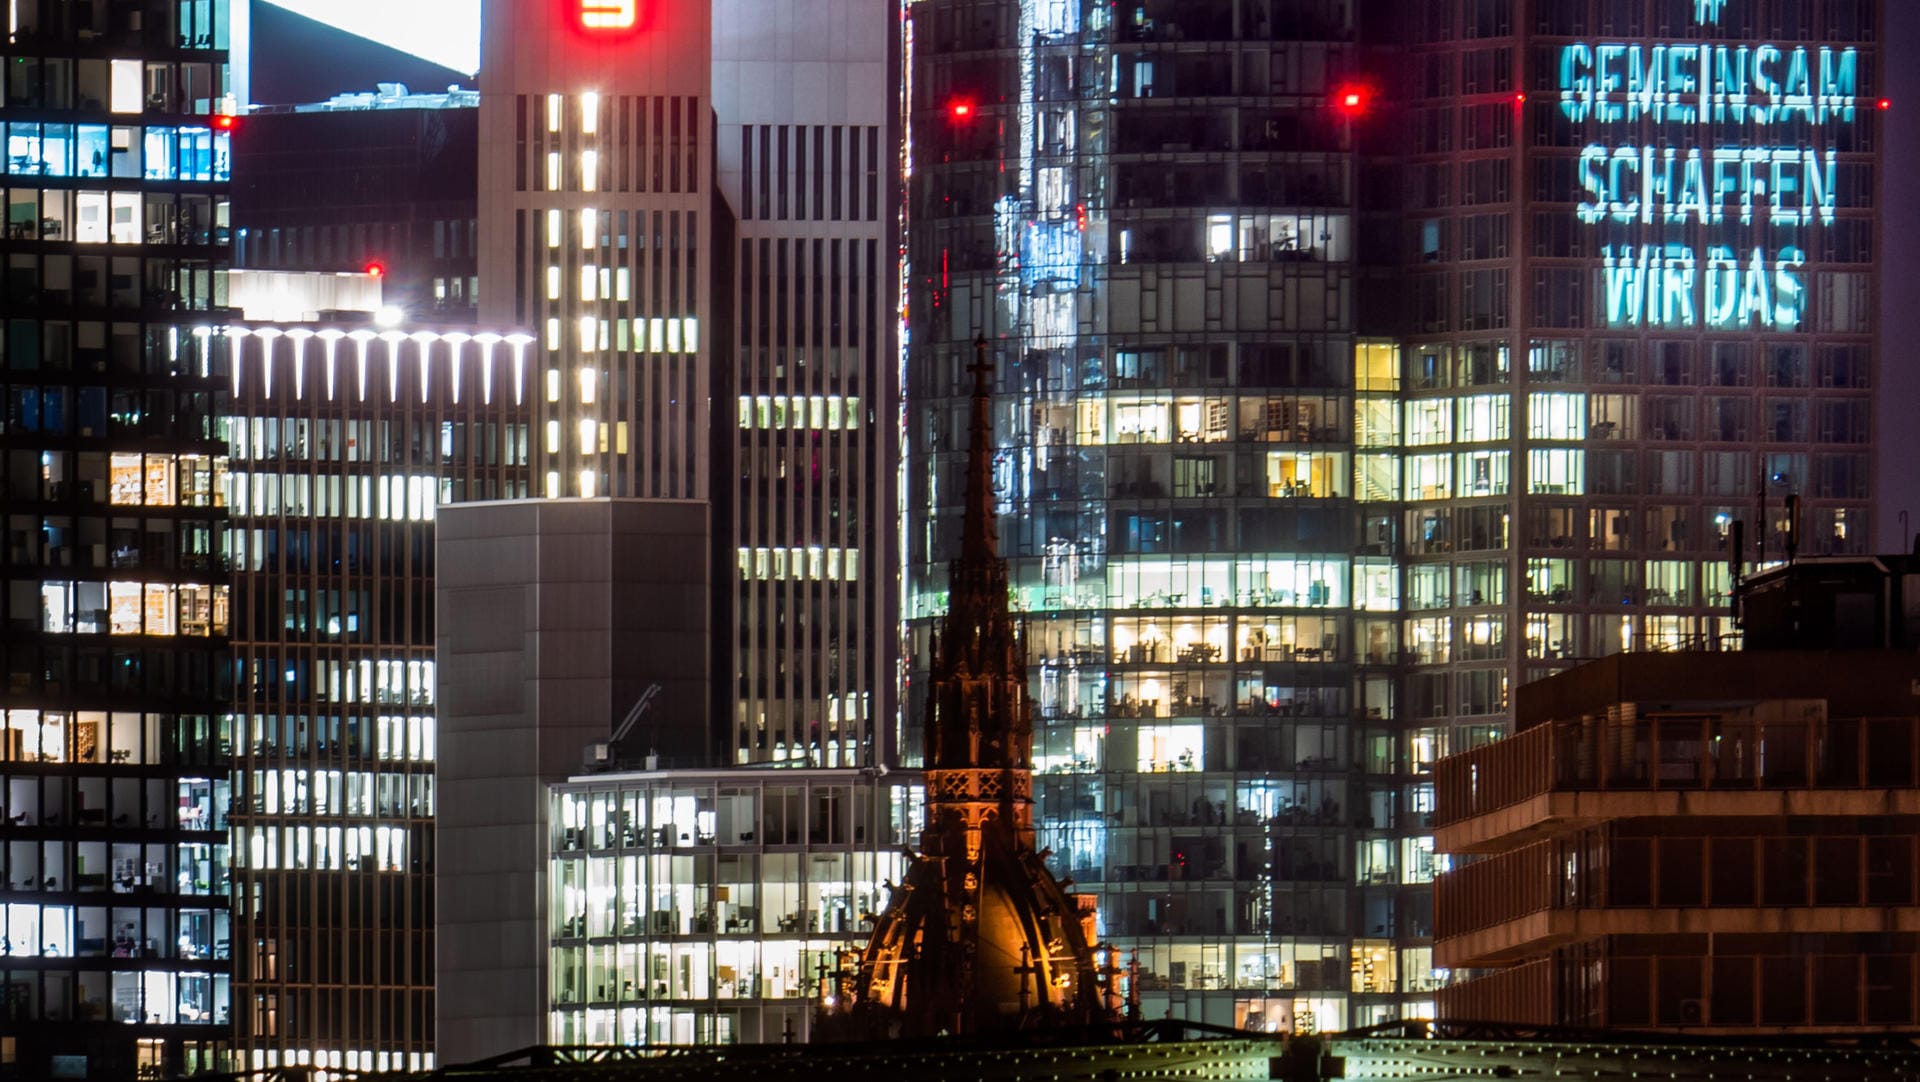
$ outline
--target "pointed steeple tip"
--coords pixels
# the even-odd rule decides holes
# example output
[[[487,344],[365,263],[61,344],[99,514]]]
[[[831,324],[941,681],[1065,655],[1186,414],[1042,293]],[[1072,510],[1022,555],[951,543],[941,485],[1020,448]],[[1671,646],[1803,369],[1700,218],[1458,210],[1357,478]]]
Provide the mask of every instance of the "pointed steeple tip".
[[[993,365],[989,351],[989,343],[984,334],[978,334],[974,342],[975,359],[968,369],[974,376],[973,397],[988,397],[991,393],[991,378],[993,371]]]
[[[997,529],[994,521],[991,473],[992,449],[991,405],[992,390],[990,377],[993,370],[986,336],[976,336],[974,362],[968,367],[975,379],[970,413],[967,488],[960,565],[984,566],[995,561],[997,552]]]

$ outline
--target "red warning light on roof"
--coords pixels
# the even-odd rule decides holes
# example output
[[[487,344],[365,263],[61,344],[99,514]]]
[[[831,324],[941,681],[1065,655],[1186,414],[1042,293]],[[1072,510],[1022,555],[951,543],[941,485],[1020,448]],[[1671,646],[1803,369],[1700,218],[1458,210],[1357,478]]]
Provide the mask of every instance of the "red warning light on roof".
[[[1333,100],[1336,109],[1348,117],[1357,117],[1367,112],[1372,103],[1372,94],[1370,88],[1361,83],[1347,83],[1336,89]]]
[[[1877,106],[1880,111],[1890,111],[1892,104],[1890,98],[1882,98],[1878,100]]]
[[[365,273],[374,278],[382,278],[386,272],[386,267],[381,263],[376,261],[368,263],[365,268]]]
[[[579,0],[579,22],[582,29],[593,33],[613,33],[633,30],[637,27],[639,14],[638,8],[639,0]]]
[[[237,126],[237,117],[227,114],[215,114],[211,119],[211,125],[215,130],[232,132]]]
[[[975,105],[971,99],[957,98],[949,102],[947,109],[949,118],[956,122],[962,122],[970,120],[975,115]]]

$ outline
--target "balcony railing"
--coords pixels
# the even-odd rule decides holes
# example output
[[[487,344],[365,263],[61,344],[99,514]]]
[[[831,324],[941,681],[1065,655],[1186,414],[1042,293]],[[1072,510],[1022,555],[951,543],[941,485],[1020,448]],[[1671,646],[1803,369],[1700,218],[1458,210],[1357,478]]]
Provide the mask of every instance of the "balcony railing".
[[[1556,963],[1553,959],[1541,959],[1466,981],[1458,981],[1439,990],[1436,995],[1436,1014],[1441,1019],[1486,1020],[1538,1025],[1561,1023],[1553,994]]]
[[[1436,826],[1444,827],[1552,792],[1599,791],[1701,790],[1890,789],[1913,787],[1920,778],[1920,723],[1912,718],[1826,718],[1821,703],[1771,703],[1737,713],[1634,715],[1630,709],[1604,717],[1546,723],[1493,743],[1438,762]]]
[[[1438,939],[1466,934],[1556,907],[1556,889],[1561,877],[1554,865],[1555,844],[1543,842],[1471,864],[1461,865],[1435,878],[1435,927]]]
[[[1435,879],[1435,919],[1439,938],[1457,937],[1543,911],[1588,909],[1883,908],[1912,906],[1920,895],[1920,838],[1910,833],[1692,836],[1668,833],[1627,836],[1604,830],[1534,844],[1459,867]]]

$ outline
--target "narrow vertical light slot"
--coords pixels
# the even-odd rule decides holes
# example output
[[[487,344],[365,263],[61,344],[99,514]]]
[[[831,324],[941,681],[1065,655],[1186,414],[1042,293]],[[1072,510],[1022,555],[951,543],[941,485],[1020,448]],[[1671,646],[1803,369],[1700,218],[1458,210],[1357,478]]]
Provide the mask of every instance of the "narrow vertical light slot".
[[[593,404],[596,398],[597,384],[597,371],[592,368],[583,368],[578,371],[579,395],[582,404]]]
[[[598,275],[596,267],[590,264],[581,266],[580,283],[580,292],[582,301],[593,301],[597,299],[598,289]]]
[[[562,273],[559,266],[548,266],[547,271],[547,298],[551,300],[558,300],[561,296]]]
[[[549,454],[558,454],[561,449],[561,426],[559,420],[550,420],[546,422],[545,441],[545,451]]]
[[[558,351],[560,347],[560,320],[556,317],[550,317],[546,322],[546,350],[551,351]]]
[[[680,337],[681,321],[676,319],[670,319],[666,321],[667,341],[666,346],[667,352],[674,353],[680,352]]]
[[[546,170],[547,190],[552,191],[562,191],[562,159],[559,152],[550,152],[547,156],[547,166]]]
[[[560,399],[561,375],[559,369],[548,369],[546,375],[546,385],[547,401],[557,403]]]
[[[683,331],[682,338],[685,351],[689,353],[698,353],[698,319],[694,317],[686,317],[683,322]]]
[[[548,94],[547,99],[547,131],[552,132],[557,132],[561,130],[563,110],[563,96],[559,94]]]
[[[665,334],[664,329],[665,320],[660,317],[652,317],[649,321],[649,344],[648,348],[650,352],[659,353],[664,351]]]
[[[629,451],[629,434],[628,421],[617,421],[615,425],[615,443],[614,450],[615,454],[626,455]]]
[[[581,178],[581,190],[587,192],[593,192],[597,190],[598,155],[595,150],[582,150],[580,154]]]
[[[584,134],[591,135],[597,134],[597,128],[600,99],[596,92],[586,92],[580,97],[581,119],[581,127]]]
[[[596,472],[590,469],[582,469],[579,475],[579,489],[581,498],[593,499],[596,494]]]
[[[549,499],[558,499],[561,495],[561,474],[557,471],[547,471],[545,478],[545,496]]]
[[[580,349],[584,352],[592,352],[596,350],[598,343],[598,322],[593,316],[582,316],[579,320]]]
[[[630,299],[631,284],[629,267],[619,267],[614,276],[614,300],[624,302]]]
[[[584,454],[590,454],[595,450],[597,442],[597,422],[592,419],[582,419],[577,424],[580,450]]]
[[[739,427],[743,429],[750,429],[752,425],[752,400],[750,396],[741,395],[738,402],[738,419]]]
[[[547,247],[552,248],[558,248],[562,244],[564,229],[564,215],[562,211],[557,209],[549,209],[546,214]]]
[[[579,213],[579,219],[581,248],[590,249],[596,246],[599,232],[598,217],[596,210],[592,208],[583,208]]]

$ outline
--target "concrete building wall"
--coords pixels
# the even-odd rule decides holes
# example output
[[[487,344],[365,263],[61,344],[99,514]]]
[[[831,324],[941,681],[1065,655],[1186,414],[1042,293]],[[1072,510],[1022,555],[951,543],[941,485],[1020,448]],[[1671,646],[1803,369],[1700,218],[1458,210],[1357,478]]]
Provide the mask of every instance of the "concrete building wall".
[[[633,747],[671,758],[699,756],[707,743],[708,616],[707,507],[695,501],[566,501],[467,505],[443,509],[437,537],[437,605],[440,717],[438,892],[438,1052],[441,1062],[457,1063],[542,1042],[547,985],[544,938],[545,786],[578,771],[585,748],[605,741],[647,687],[657,683],[662,690],[634,732]]]

